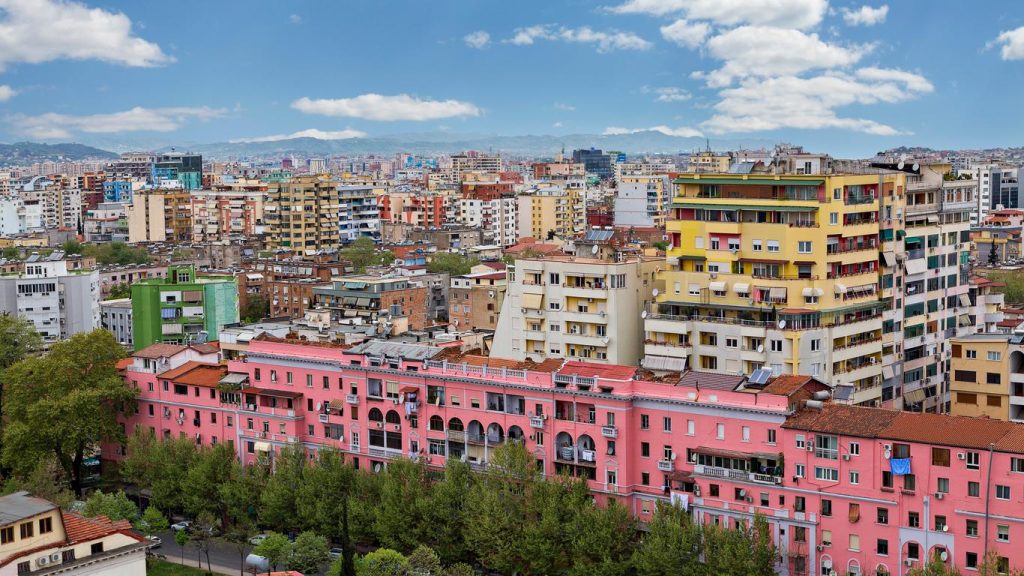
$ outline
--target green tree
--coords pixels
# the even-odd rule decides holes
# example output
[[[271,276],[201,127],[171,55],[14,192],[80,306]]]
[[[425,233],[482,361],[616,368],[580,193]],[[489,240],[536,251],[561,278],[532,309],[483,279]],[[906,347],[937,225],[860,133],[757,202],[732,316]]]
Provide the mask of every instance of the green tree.
[[[991,244],[989,249],[987,262],[989,266],[995,268],[998,264],[998,255],[995,243]]]
[[[291,543],[286,536],[276,532],[269,532],[264,540],[253,549],[253,553],[266,558],[271,567],[276,571],[278,566],[287,561],[291,550]]]
[[[466,495],[472,491],[476,478],[468,464],[456,458],[449,458],[446,464],[443,478],[433,486],[425,511],[425,521],[429,529],[425,531],[425,543],[438,553],[445,563],[450,563],[470,560],[471,556],[463,535],[467,519],[466,502]]]
[[[317,573],[323,565],[330,560],[328,539],[311,531],[306,531],[299,534],[292,545],[288,559],[288,568],[306,574]]]
[[[386,548],[380,548],[358,559],[356,563],[356,572],[357,576],[403,576],[407,565],[407,558],[400,552]]]
[[[97,244],[84,244],[80,254],[96,258],[98,264],[109,265],[148,264],[152,259],[144,247],[132,247],[123,242],[110,242]]]
[[[368,266],[373,266],[390,264],[395,259],[394,254],[386,251],[378,251],[376,245],[372,239],[365,237],[359,237],[346,247],[340,250],[339,254],[342,259],[351,263],[355,272],[360,273],[364,272]]]
[[[232,463],[229,476],[219,487],[220,497],[226,508],[229,517],[233,523],[248,526],[254,526],[259,516],[259,511],[261,495],[265,488],[270,474],[269,466],[258,462],[248,466],[236,460]]]
[[[195,454],[182,480],[181,490],[184,498],[185,509],[191,516],[197,516],[203,512],[208,512],[218,519],[223,519],[228,511],[220,489],[231,476],[235,455],[234,450],[227,443],[200,448]]]
[[[75,496],[68,488],[68,483],[63,470],[52,456],[41,461],[28,475],[13,475],[7,478],[0,487],[0,494],[8,494],[19,491],[26,491],[35,496],[52,502],[61,508],[66,509],[74,502]]]
[[[86,500],[83,514],[88,517],[105,516],[111,520],[128,520],[134,522],[139,516],[138,507],[121,491],[114,493],[107,493],[97,490]]]
[[[224,533],[223,537],[225,541],[232,545],[239,555],[240,576],[244,576],[244,561],[251,547],[249,540],[255,535],[256,531],[255,527],[247,517],[243,516],[236,519]]]
[[[15,246],[7,246],[2,251],[2,257],[9,260],[20,259],[21,255],[21,249]]]
[[[461,562],[449,566],[443,571],[444,576],[475,576],[476,572],[471,565]]]
[[[425,522],[424,511],[430,490],[430,481],[425,464],[402,458],[392,462],[382,474],[378,475],[380,487],[380,497],[375,526],[375,530],[382,545],[402,552],[411,551],[422,541],[421,534],[433,528]]]
[[[122,462],[121,471],[122,477],[139,488],[150,490],[155,504],[163,510],[182,511],[186,510],[185,478],[196,456],[198,449],[193,441],[187,438],[174,438],[160,441],[147,431],[140,431],[128,438],[127,455]]]
[[[571,541],[572,565],[569,571],[569,575],[588,576],[611,576],[629,573],[632,561],[632,556],[636,548],[636,540],[631,536],[637,532],[637,524],[635,519],[627,508],[619,504],[614,500],[609,500],[607,507],[596,506],[584,508],[577,514],[571,527]]]
[[[2,454],[4,417],[3,403],[5,398],[4,385],[7,378],[5,371],[16,363],[29,356],[36,354],[42,347],[42,340],[32,323],[15,316],[4,314],[0,316],[0,454]],[[0,473],[4,472],[0,468]]]
[[[480,263],[479,259],[466,257],[456,253],[444,252],[439,252],[432,255],[430,261],[427,265],[428,272],[433,273],[447,273],[453,276],[463,275],[470,273],[472,267]]]
[[[76,239],[69,239],[60,245],[60,249],[64,252],[69,255],[74,255],[81,254],[83,249],[83,244]]]
[[[111,300],[116,299],[131,298],[131,286],[127,283],[118,283],[111,288],[107,299]]]
[[[442,567],[440,559],[436,552],[427,546],[419,545],[407,558],[407,573],[411,576],[442,576]]]
[[[261,497],[260,522],[266,525],[290,531],[297,531],[302,526],[298,513],[299,502],[298,501],[307,459],[305,450],[300,444],[283,447],[275,461],[274,474],[270,476]]]
[[[200,512],[189,528],[189,537],[196,545],[200,554],[200,567],[202,555],[206,556],[208,572],[212,573],[212,567],[210,557],[210,551],[213,539],[215,534],[219,528],[220,523],[214,515],[206,511]]]
[[[354,576],[354,548],[352,544],[351,511],[357,472],[345,462],[342,454],[334,450],[320,450],[316,463],[303,469],[303,479],[299,492],[299,514],[304,524],[339,543],[342,550],[342,557],[338,562],[340,573],[346,576]]]
[[[15,470],[30,471],[48,455],[53,454],[70,479],[75,494],[81,494],[83,461],[105,441],[119,441],[123,439],[117,416],[122,410],[133,410],[136,391],[124,385],[115,363],[124,356],[124,350],[109,332],[99,329],[92,332],[75,334],[71,339],[55,343],[48,356],[27,358],[10,367],[5,373],[8,383],[4,391],[6,398],[4,410],[8,422],[4,429],[3,461]]]
[[[691,523],[688,515],[680,508],[667,504],[659,503],[650,525],[650,529],[633,558],[633,564],[638,576],[702,576],[709,573],[699,561],[702,551],[700,530]]]
[[[150,535],[167,530],[169,527],[169,521],[157,507],[151,505],[146,508],[141,517],[136,523],[136,528],[141,532],[147,535]]]
[[[263,296],[259,294],[248,295],[246,304],[241,311],[241,318],[243,322],[250,323],[255,323],[269,316],[270,310],[269,301]]]
[[[948,565],[944,562],[936,560],[930,560],[922,566],[916,566],[907,572],[905,576],[960,576],[960,572],[954,566]]]
[[[185,546],[190,542],[190,537],[187,530],[183,530],[176,531],[174,536],[175,542],[181,549],[181,564],[184,564],[184,560]]]

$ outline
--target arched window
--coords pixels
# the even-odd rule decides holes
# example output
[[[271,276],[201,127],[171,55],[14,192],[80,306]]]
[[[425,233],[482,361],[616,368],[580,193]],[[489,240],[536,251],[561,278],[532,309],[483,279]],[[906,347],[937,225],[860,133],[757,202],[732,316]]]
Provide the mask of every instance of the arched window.
[[[368,412],[368,417],[370,421],[378,422],[382,422],[384,419],[383,413],[377,408],[373,408]]]
[[[464,431],[464,426],[461,420],[458,417],[450,419],[448,425],[448,429],[454,431]]]
[[[401,417],[397,411],[391,410],[386,415],[385,419],[387,423],[392,424],[401,424]]]
[[[444,422],[442,418],[438,415],[434,415],[429,418],[428,426],[429,430],[436,431],[444,431]]]

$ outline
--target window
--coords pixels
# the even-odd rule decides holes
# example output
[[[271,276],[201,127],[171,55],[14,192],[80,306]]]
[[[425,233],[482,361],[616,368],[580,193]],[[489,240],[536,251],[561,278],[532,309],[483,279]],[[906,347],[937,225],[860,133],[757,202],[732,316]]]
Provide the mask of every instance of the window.
[[[965,534],[969,537],[978,537],[978,520],[966,520]]]
[[[17,564],[17,574],[21,575],[22,574],[26,574],[30,573],[31,569],[31,565],[29,561],[25,561]]]
[[[975,350],[967,349],[965,357],[968,359],[976,359],[977,357],[977,351]]]
[[[878,539],[876,545],[876,551],[878,555],[887,556],[889,552],[888,543],[887,539]]]
[[[832,542],[832,535],[830,530],[822,530],[822,546],[831,546]]]
[[[913,492],[916,488],[916,476],[913,474],[907,474],[903,476],[903,490],[906,491]]]
[[[1009,533],[1009,525],[997,525],[997,541],[1002,542],[1010,542]]]
[[[741,429],[741,442],[750,442],[750,430],[749,426],[743,426]],[[724,429],[723,431],[723,439],[724,437]]]
[[[762,242],[761,240],[753,240],[752,243],[752,250],[755,251],[762,251],[763,247]]]
[[[798,450],[805,449],[805,437],[801,434],[797,434],[795,437],[795,445]]]
[[[33,522],[26,522],[21,524],[20,525],[20,539],[27,539],[33,537],[34,533]]]
[[[687,435],[692,436],[696,435],[695,434],[695,421],[693,420],[687,420]]]
[[[831,212],[829,216],[829,224],[832,225],[838,225],[838,213],[836,212]]]
[[[980,497],[980,486],[979,482],[969,481],[967,489],[968,495],[970,497]]]
[[[1000,361],[1001,359],[1001,353],[998,351],[988,351],[987,354],[987,360],[992,361]]]
[[[555,273],[549,273],[549,283],[553,285],[556,285],[561,284],[560,275],[561,274]]]
[[[911,458],[910,450],[910,446],[908,444],[896,443],[892,446],[892,458],[902,459]]]
[[[794,542],[802,543],[807,541],[806,534],[806,527],[800,526],[794,526]]]
[[[94,555],[102,553],[104,550],[104,546],[102,541],[98,542],[92,544],[90,548],[90,555]]]
[[[672,430],[672,421],[671,417],[663,417],[663,431],[666,432],[671,432]]]
[[[838,469],[823,467],[815,467],[815,479],[823,481],[837,482],[839,475]]]
[[[996,485],[996,498],[1002,500],[1010,500],[1010,487],[1005,485]]]
[[[849,483],[852,485],[859,485],[859,471],[849,471]]]
[[[973,569],[977,569],[978,565],[978,557],[977,553],[973,552],[967,552],[965,558],[965,564],[966,568]]]
[[[932,447],[932,465],[937,466],[950,467],[950,449],[938,448]]]
[[[8,526],[6,527],[0,528],[0,545],[7,544],[14,541],[14,530],[13,526]]]
[[[783,348],[783,341],[780,339],[769,339],[771,352],[782,352]]]
[[[767,240],[767,252],[780,252],[780,245],[779,241],[775,240]]]
[[[726,339],[725,337],[725,346],[728,348],[738,348],[738,339],[736,338],[731,338],[727,337]]]
[[[920,528],[920,516],[918,512],[908,512],[908,526],[912,528]]]
[[[709,492],[711,497],[719,497],[719,485],[717,484],[709,484]]]
[[[716,427],[716,439],[721,440],[725,440],[725,425],[720,423]]]
[[[920,548],[919,544],[913,542],[907,543],[907,555],[908,559],[913,560],[920,560]]]
[[[811,253],[812,249],[812,241],[798,241],[797,246],[797,252],[804,254]]]
[[[987,384],[997,385],[1001,384],[1001,375],[998,373],[987,372],[986,375],[986,380]]]
[[[889,518],[888,509],[886,508],[878,507],[876,514],[876,523],[886,525],[889,523]]]
[[[850,442],[848,448],[848,453],[852,456],[860,455],[860,447],[859,442]]]
[[[838,438],[835,436],[822,435],[820,434],[815,436],[815,456],[818,458],[822,458],[834,460],[838,460]]]
[[[949,479],[940,477],[937,480],[937,492],[945,494],[949,494]]]
[[[966,465],[967,469],[972,469],[976,470],[980,469],[980,452],[966,452]]]
[[[832,501],[828,499],[821,499],[821,515],[829,517],[832,516]]]
[[[946,531],[947,523],[946,516],[940,515],[935,516],[934,526],[935,526],[934,530],[939,532]]]
[[[642,472],[641,475],[641,484],[645,486],[649,486],[650,484],[650,476],[649,472]]]
[[[812,352],[817,352],[821,350],[821,341],[818,337],[810,340],[810,347]]]
[[[806,501],[805,497],[801,496],[796,496],[794,502],[794,510],[797,512],[806,512]]]
[[[860,539],[859,535],[855,534],[850,534],[849,539],[849,550],[854,551],[860,551]]]
[[[768,429],[767,432],[767,443],[771,445],[776,445],[776,429]]]
[[[697,284],[688,284],[688,294],[692,296],[700,296],[700,286]]]
[[[794,475],[799,478],[804,478],[806,475],[805,469],[805,465],[801,464],[796,464],[795,467]]]
[[[641,445],[641,456],[647,459],[650,455],[650,446],[648,442],[642,442]]]

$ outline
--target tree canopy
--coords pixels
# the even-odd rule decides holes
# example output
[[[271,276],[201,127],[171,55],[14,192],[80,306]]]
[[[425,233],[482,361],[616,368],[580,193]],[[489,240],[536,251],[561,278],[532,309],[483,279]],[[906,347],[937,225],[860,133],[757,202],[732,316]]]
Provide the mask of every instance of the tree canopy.
[[[439,252],[432,255],[430,260],[427,265],[428,272],[435,273],[447,273],[453,276],[468,274],[472,268],[480,263],[479,259],[472,257],[467,257],[456,253],[444,252]]]
[[[144,247],[133,247],[123,242],[111,242],[107,243],[91,243],[82,245],[80,253],[84,256],[94,257],[99,264],[108,265],[147,264],[152,260],[148,252]]]
[[[395,256],[392,252],[378,250],[373,240],[366,237],[361,237],[356,239],[346,247],[338,251],[341,258],[351,263],[354,270],[358,273],[364,272],[368,266],[388,265],[395,260]]]

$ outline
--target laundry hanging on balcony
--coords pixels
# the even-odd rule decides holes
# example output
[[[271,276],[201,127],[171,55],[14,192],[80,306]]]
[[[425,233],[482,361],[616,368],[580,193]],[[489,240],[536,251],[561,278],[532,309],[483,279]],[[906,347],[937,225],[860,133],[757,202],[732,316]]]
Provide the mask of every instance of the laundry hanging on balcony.
[[[689,494],[680,492],[673,491],[671,494],[671,504],[678,507],[682,508],[684,511],[688,511],[689,503]]]
[[[911,474],[911,460],[908,458],[899,459],[898,457],[890,459],[891,472],[893,476],[902,476]]]

